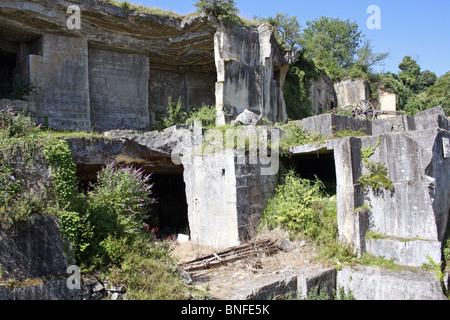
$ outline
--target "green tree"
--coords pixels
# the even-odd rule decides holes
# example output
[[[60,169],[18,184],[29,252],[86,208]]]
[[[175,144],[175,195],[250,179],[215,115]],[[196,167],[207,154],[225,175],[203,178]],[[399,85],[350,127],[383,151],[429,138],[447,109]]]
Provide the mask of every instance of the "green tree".
[[[349,20],[343,21],[338,19],[322,17],[313,21],[307,22],[307,26],[303,31],[301,43],[305,52],[306,56],[314,60],[318,68],[327,72],[330,77],[334,80],[338,80],[346,75],[346,70],[353,64],[355,55],[360,45],[363,36],[356,22],[352,22]]]
[[[413,88],[414,92],[419,93],[424,91],[433,85],[434,85],[437,80],[437,78],[436,74],[428,70],[424,70],[426,71],[421,72],[419,76],[417,78],[415,83],[414,84]]]
[[[420,72],[421,68],[420,67],[415,60],[408,56],[405,56],[402,61],[399,65],[400,70],[402,70],[399,75],[400,79],[402,80],[404,84],[410,88],[413,87],[414,83],[416,82],[418,77],[420,76]]]
[[[360,48],[356,52],[355,59],[353,63],[349,68],[348,73],[351,78],[362,78],[366,80],[370,80],[371,75],[374,73],[372,69],[376,65],[382,63],[386,59],[389,54],[387,53],[383,53],[379,54],[374,52],[371,40],[366,40]]]
[[[380,76],[380,87],[386,91],[390,92],[395,93],[397,97],[396,99],[397,107],[401,110],[405,108],[407,102],[411,95],[411,90],[406,86],[398,75],[391,73],[387,73]]]
[[[302,50],[295,64],[290,67],[287,73],[284,88],[284,95],[288,117],[293,120],[302,119],[311,116],[310,86],[311,80],[317,80],[319,76],[319,72],[314,63],[311,59],[305,57],[304,53]]]
[[[290,17],[286,14],[277,13],[275,17],[261,18],[254,17],[254,21],[255,20],[261,23],[267,23],[271,25],[274,29],[274,34],[276,39],[279,44],[283,49],[288,51],[300,48],[301,32],[301,27],[299,22],[296,16]]]
[[[425,101],[427,108],[430,108],[438,106],[442,106],[448,117],[450,114],[450,71],[444,75],[439,78],[434,85],[428,88],[425,93]]]
[[[230,22],[237,22],[240,20],[238,15],[240,10],[236,6],[236,1],[232,0],[198,0],[195,5],[199,11],[204,13],[208,15],[216,17],[219,21]]]

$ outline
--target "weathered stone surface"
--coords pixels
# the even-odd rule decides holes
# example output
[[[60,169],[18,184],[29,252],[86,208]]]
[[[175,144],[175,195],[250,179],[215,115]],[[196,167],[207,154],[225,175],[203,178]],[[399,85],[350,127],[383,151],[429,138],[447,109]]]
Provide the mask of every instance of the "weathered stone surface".
[[[319,115],[338,107],[338,102],[336,93],[334,87],[333,83],[329,77],[322,73],[318,79],[319,80],[311,81],[310,86],[310,99],[311,103],[310,106],[305,106],[315,115]]]
[[[23,287],[18,287],[14,288],[6,286],[0,286],[0,300],[81,300],[81,294],[80,290],[73,289],[73,290],[67,288],[66,279],[57,279],[49,281],[36,285],[31,285]]]
[[[402,240],[404,239],[376,239],[366,240],[365,245],[365,249],[372,254],[376,256],[383,257],[388,260],[394,260],[395,263],[407,266],[420,266],[429,263],[428,257],[437,262],[441,261],[441,241],[430,241],[410,239]]]
[[[376,120],[366,129],[375,131],[376,135],[358,138],[353,137],[338,139],[290,148],[294,154],[326,153],[333,152],[335,160],[337,183],[338,230],[341,238],[354,246],[359,253],[367,252],[393,259],[398,263],[413,266],[421,266],[428,261],[427,254],[435,261],[441,261],[441,244],[448,229],[450,206],[450,189],[449,184],[450,163],[444,155],[444,143],[450,139],[441,107],[422,112],[415,118],[404,116],[388,119]],[[386,167],[394,187],[394,191],[382,190],[375,192],[369,188],[365,191],[359,180],[368,171],[361,156],[361,149],[376,146],[374,154],[367,160],[377,162]],[[300,125],[309,130],[330,136],[334,115],[324,115],[303,120]],[[365,234],[369,231],[379,233],[385,239],[367,242]],[[366,204],[370,206],[370,212],[356,212],[354,210]],[[320,119],[328,120],[328,125],[322,126]],[[336,129],[344,127],[337,124]]]
[[[244,110],[244,111],[237,116],[235,122],[239,124],[239,123],[245,125],[256,125],[260,124],[261,120],[261,116],[259,116],[253,112],[252,112],[247,109]]]
[[[96,131],[100,132],[112,129],[142,129],[149,126],[150,122],[149,116],[148,99],[149,58],[144,55],[127,53],[101,49],[90,46],[89,51],[89,64],[88,62],[89,81],[90,117],[91,127]]]
[[[292,58],[282,54],[273,37],[272,31],[267,25],[262,25],[256,30],[249,30],[243,27],[235,26],[221,26],[215,35],[215,59],[217,71],[216,98],[216,104],[218,113],[217,124],[222,125],[233,119],[241,112],[246,109],[256,112],[271,121],[286,121],[287,115],[282,90],[287,70]]]
[[[383,135],[379,137],[351,138],[342,139],[333,142],[337,174],[338,220],[340,235],[362,252],[371,249],[378,255],[382,255],[383,249],[377,248],[373,245],[365,247],[365,233],[369,230],[383,235],[394,240],[386,243],[392,244],[396,237],[410,240],[407,251],[399,242],[397,249],[386,248],[386,254],[399,263],[404,263],[408,265],[421,266],[426,260],[427,254],[440,260],[440,245],[431,243],[443,241],[448,222],[450,190],[448,186],[449,162],[442,156],[442,137],[448,137],[448,131],[427,130]],[[379,138],[380,144],[369,161],[378,162],[385,165],[395,188],[392,192],[387,190],[376,192],[369,189],[365,191],[358,181],[367,171],[361,157],[360,149],[376,146]],[[371,208],[370,217],[355,213],[355,209],[367,203]],[[430,241],[427,250],[423,251],[423,244],[429,242],[414,242],[415,239]],[[410,260],[415,256],[415,262]]]
[[[299,297],[308,298],[309,295],[319,295],[325,292],[330,298],[334,296],[334,292],[336,289],[336,268],[321,269],[305,268],[300,270],[297,279],[297,292]]]
[[[312,295],[318,295],[324,292],[332,299],[336,286],[336,269],[304,268],[300,269],[284,269],[274,274],[260,277],[244,283],[242,287],[233,290],[231,298],[239,300],[270,300],[275,298],[288,296],[297,297],[301,299],[305,299]]]
[[[438,105],[438,107],[428,109],[420,112],[416,114],[414,118],[415,124],[417,130],[426,130],[435,128],[440,129],[449,130],[449,122],[445,113],[442,107]]]
[[[268,200],[273,193],[276,185],[276,176],[262,174],[263,165],[259,162],[250,164],[248,158],[242,159],[235,150],[229,149],[220,152],[206,153],[195,155],[189,163],[184,163],[184,176],[189,212],[189,221],[192,241],[220,249],[237,245],[255,233],[258,222]]]
[[[441,287],[439,280],[431,274],[424,271],[408,271],[396,272],[384,270],[376,267],[359,267],[356,269],[345,267],[337,272],[337,287],[344,289],[346,293],[352,293],[356,300],[446,300]]]
[[[91,128],[90,122],[88,64],[88,44],[86,39],[50,33],[44,33],[40,39],[42,43],[42,51],[38,54],[29,55],[29,75],[32,85],[36,87],[33,94],[36,105],[37,120],[41,123],[47,122],[49,126],[58,129],[75,129],[88,132]]]
[[[416,130],[415,121],[414,117],[406,115],[397,116],[385,119],[375,119],[372,123],[372,132],[374,136],[377,136],[384,133],[399,132],[403,132]]]
[[[31,96],[35,102],[38,121],[42,123],[46,122],[53,128],[87,131],[94,130],[102,131],[114,129],[140,129],[157,124],[166,113],[169,96],[176,100],[182,98],[184,107],[189,110],[206,105],[217,105],[218,121],[224,121],[224,113],[230,110],[232,118],[236,113],[247,109],[257,111],[270,121],[281,121],[287,119],[282,89],[288,66],[296,59],[282,53],[274,38],[272,29],[264,25],[257,29],[238,26],[224,26],[214,19],[195,14],[185,18],[123,11],[116,6],[93,0],[49,1],[28,0],[19,2],[7,0],[0,4],[2,34],[0,38],[1,47],[13,55],[23,57],[16,66],[9,66],[29,80],[36,89]],[[70,15],[66,13],[68,5],[80,6],[82,28],[70,30],[65,23]]]
[[[334,85],[336,92],[338,104],[341,107],[353,107],[357,105],[359,101],[366,100],[370,100],[370,87],[368,83],[362,79],[347,79],[335,84]]]
[[[44,277],[64,274],[68,266],[68,257],[66,257],[64,245],[60,235],[59,223],[57,217],[51,216],[41,216],[35,215],[32,222],[21,223],[9,230],[4,230],[0,228],[0,264],[2,268],[3,275],[7,277]]]
[[[331,114],[324,114],[316,116],[310,117],[302,120],[296,121],[303,129],[323,135],[325,137],[333,137],[335,132],[347,129],[350,129],[354,131],[359,131],[365,134],[370,135],[372,134],[372,125],[370,121],[362,120],[349,117],[341,115]]]

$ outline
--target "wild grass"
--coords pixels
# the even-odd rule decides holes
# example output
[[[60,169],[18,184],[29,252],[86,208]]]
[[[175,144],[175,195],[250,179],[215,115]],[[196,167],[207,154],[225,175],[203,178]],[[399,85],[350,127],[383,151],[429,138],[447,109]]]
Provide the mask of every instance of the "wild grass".
[[[125,13],[134,14],[154,15],[157,16],[170,19],[183,19],[198,16],[201,14],[197,11],[195,11],[182,15],[170,10],[161,9],[156,7],[151,7],[133,3],[129,1],[119,0],[97,0],[97,1],[109,4],[122,9]],[[236,22],[241,25],[250,28],[254,28],[259,26],[261,24],[259,22],[253,19],[249,19],[239,16]]]
[[[96,1],[109,4],[122,9],[126,13],[128,13],[154,15],[171,19],[180,19],[184,17],[177,13],[170,10],[166,10],[155,7],[150,7],[139,4],[135,4],[128,1],[110,0],[98,0]]]

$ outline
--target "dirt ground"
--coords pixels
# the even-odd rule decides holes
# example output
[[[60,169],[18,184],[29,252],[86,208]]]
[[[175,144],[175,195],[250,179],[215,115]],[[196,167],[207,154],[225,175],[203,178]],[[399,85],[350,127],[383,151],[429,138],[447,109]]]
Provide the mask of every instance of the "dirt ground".
[[[266,282],[272,278],[276,278],[278,274],[305,267],[312,268],[323,268],[324,264],[317,259],[317,253],[313,247],[306,241],[299,240],[295,241],[290,241],[286,233],[280,231],[261,235],[258,239],[271,239],[284,249],[272,255],[261,254],[256,257],[238,261],[215,268],[193,272],[189,273],[193,281],[193,285],[196,291],[208,298],[224,300],[236,299],[236,294],[239,290],[251,287],[260,283]],[[200,257],[211,254],[216,251],[212,248],[201,246],[188,242],[175,245],[173,252],[173,256],[177,259],[179,263],[187,262]],[[255,268],[257,260],[260,264],[261,268]]]

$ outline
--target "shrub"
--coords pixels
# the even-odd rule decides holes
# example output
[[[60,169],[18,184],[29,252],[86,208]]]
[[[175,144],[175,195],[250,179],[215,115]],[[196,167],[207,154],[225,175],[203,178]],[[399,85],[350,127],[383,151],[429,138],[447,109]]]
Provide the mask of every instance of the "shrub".
[[[93,229],[90,223],[88,214],[81,214],[83,213],[65,211],[63,210],[58,213],[62,237],[70,244],[75,254],[75,262],[78,263],[85,260],[86,254],[90,246],[92,240],[93,234]]]
[[[135,234],[132,241],[127,244],[127,251],[124,255],[122,264],[118,267],[111,269],[109,277],[110,281],[114,283],[123,283],[127,288],[127,299],[132,300],[180,300],[188,298],[188,288],[177,272],[176,263],[172,259],[170,255],[170,244],[167,242],[155,242],[150,239],[151,234]]]
[[[85,239],[90,241],[88,250],[81,255],[84,259],[83,263],[86,267],[93,268],[110,264],[114,265],[120,262],[123,258],[124,241],[130,236],[143,230],[144,226],[143,220],[150,204],[155,202],[151,195],[150,175],[145,175],[141,169],[137,170],[131,167],[121,168],[111,164],[102,169],[98,174],[96,184],[90,184],[92,190],[88,192],[87,209],[87,214],[79,219],[86,219],[92,228],[92,235],[84,237],[82,232],[78,233],[82,236],[78,243],[85,243]],[[123,245],[115,245],[120,242]]]
[[[15,75],[10,83],[4,83],[0,85],[0,94],[1,94],[0,98],[4,97],[5,98],[13,99],[17,100],[21,100],[27,95],[31,93],[35,88],[35,87],[31,85],[29,80],[20,75]]]
[[[311,235],[313,225],[318,222],[318,208],[319,204],[323,199],[322,191],[324,187],[320,180],[313,181],[301,178],[294,171],[290,171],[284,176],[283,183],[278,186],[276,190],[276,194],[274,198],[270,200],[263,216],[263,220],[266,225],[273,228],[279,225],[296,234],[301,233]]]
[[[230,22],[239,22],[240,20],[238,16],[239,10],[236,6],[236,2],[233,0],[198,0],[195,5],[199,11],[203,12],[208,15],[216,17],[219,21]]]
[[[280,143],[280,147],[285,150],[286,150],[292,147],[307,144],[326,140],[327,138],[317,133],[311,132],[302,128],[301,124],[294,122],[290,122],[282,127],[282,137]]]
[[[26,116],[25,112],[19,113],[15,112],[12,107],[8,106],[4,109],[0,110],[0,127],[1,133],[0,137],[4,139],[13,138],[17,138],[39,132],[40,126],[36,126],[34,122],[30,117]]]
[[[9,228],[19,222],[26,221],[30,218],[33,213],[38,213],[41,209],[41,205],[39,199],[27,190],[27,186],[25,181],[18,179],[15,170],[10,167],[5,163],[1,163],[0,170],[0,223],[3,228]]]
[[[76,194],[76,166],[73,161],[70,147],[66,141],[61,139],[57,139],[53,137],[48,137],[44,142],[43,152],[50,164],[54,176],[53,181],[55,196],[56,196],[55,201],[60,207],[66,209],[71,203]]]
[[[270,228],[274,228],[280,226],[284,229],[289,231],[292,237],[295,238],[302,236],[312,240],[318,247],[323,258],[328,259],[334,259],[340,261],[346,261],[356,258],[352,248],[338,240],[337,213],[337,203],[324,193],[324,186],[322,182],[317,179],[314,181],[302,178],[293,171],[288,171],[277,188],[274,197],[269,201],[261,219],[262,225]]]
[[[143,229],[143,219],[147,210],[149,205],[153,204],[155,200],[150,197],[152,193],[151,190],[152,186],[149,182],[151,175],[145,175],[142,169],[134,169],[131,167],[122,168],[118,167],[114,164],[108,165],[99,172],[97,178],[97,184],[91,184],[92,189],[89,193],[89,206],[92,211],[98,214],[103,213],[107,215],[113,215],[114,219],[117,224],[115,227],[119,235]]]
[[[203,127],[207,128],[211,128],[215,127],[216,120],[217,114],[216,107],[214,106],[202,106],[201,108],[195,109],[191,112],[190,111],[189,116],[185,123],[190,124],[195,121],[199,121],[201,122]]]
[[[168,115],[162,119],[162,129],[186,123],[187,117],[187,113],[183,106],[182,99],[180,96],[176,104],[175,103],[172,97],[168,97],[168,104],[169,104],[167,112],[168,112]]]
[[[378,193],[384,189],[391,191],[395,189],[393,183],[389,178],[389,173],[387,168],[382,164],[378,162],[372,162],[368,159],[374,154],[376,149],[380,145],[381,141],[380,138],[374,147],[368,147],[361,150],[361,156],[367,170],[367,173],[360,178],[359,181],[367,192],[369,187]]]

